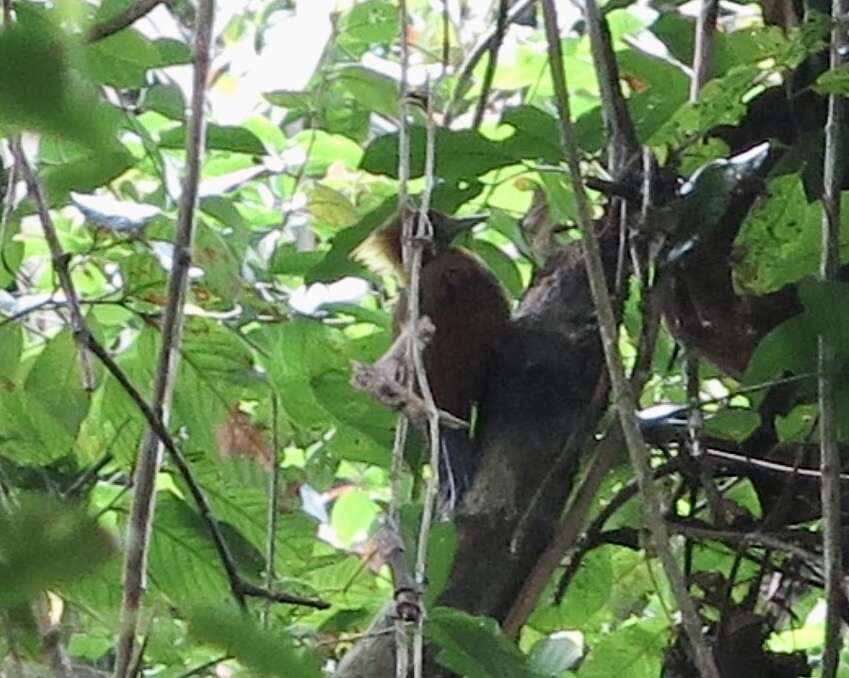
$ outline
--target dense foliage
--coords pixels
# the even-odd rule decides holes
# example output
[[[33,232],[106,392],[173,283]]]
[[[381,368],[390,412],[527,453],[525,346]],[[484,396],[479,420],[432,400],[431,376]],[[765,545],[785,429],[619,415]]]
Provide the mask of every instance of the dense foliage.
[[[349,385],[351,364],[376,360],[390,343],[393,281],[376,279],[348,255],[394,208],[397,191],[399,18],[395,1],[322,3],[311,0],[218,2],[208,133],[186,319],[169,427],[218,521],[242,578],[261,585],[273,571],[273,589],[327,602],[327,609],[250,600],[246,618],[232,601],[230,583],[190,490],[167,456],[160,474],[140,633],[144,675],[319,675],[334,665],[392,596],[392,584],[372,538],[390,497],[389,466],[397,416]],[[40,179],[90,330],[140,392],[149,398],[159,343],[186,142],[194,6],[186,0],[163,4],[135,25],[101,38],[94,29],[137,3],[133,0],[54,2],[17,0],[0,40],[0,126],[4,135],[0,292],[0,650],[4,672],[49,663],[51,652],[65,653],[78,671],[111,671],[122,596],[122,557],[136,456],[148,422],[122,385],[95,360],[94,390],[85,390],[79,353],[32,194],[28,195],[12,150],[17,137]],[[793,286],[797,313],[778,312],[752,332],[751,360],[742,347],[734,360],[692,331],[693,350],[702,354],[700,392],[709,416],[704,435],[728,444],[749,440],[765,421],[763,384],[793,375],[801,385],[771,424],[777,447],[816,441],[815,373],[817,332],[833,333],[841,363],[849,359],[844,282],[825,285],[811,280],[820,259],[821,127],[785,117],[785,103],[752,104],[814,62],[827,36],[828,20],[814,12],[801,27],[765,25],[759,6],[724,3],[711,77],[698,104],[688,103],[695,21],[681,6],[624,1],[603,7],[638,139],[650,149],[671,179],[673,196],[656,210],[661,232],[674,223],[666,266],[685,267],[687,254],[736,214],[736,232],[720,265],[740,298],[760,299]],[[481,58],[468,85],[458,88],[458,69],[491,21],[453,1],[446,35],[440,3],[410,0],[413,85],[433,82],[434,109],[455,119],[437,131],[434,207],[446,213],[488,212],[489,220],[462,242],[496,274],[514,301],[520,300],[538,263],[521,225],[531,205],[544,202],[562,244],[575,240],[575,201],[564,170],[542,27],[511,25],[501,50],[483,123],[470,125],[488,59]],[[645,540],[639,500],[629,494],[583,549],[563,596],[558,570],[514,646],[491,619],[444,607],[431,609],[424,634],[438,648],[440,662],[467,676],[655,677],[679,637],[667,583]],[[813,667],[822,642],[822,595],[815,534],[817,511],[766,525],[765,498],[780,502],[738,465],[717,475],[726,531],[778,530],[770,543],[684,533],[673,543],[706,619],[716,620],[738,605],[770,619],[756,631],[774,653],[802,652]],[[603,179],[604,124],[584,20],[564,6],[563,47],[586,174]],[[671,332],[662,326],[640,403],[687,403],[681,355]],[[671,473],[657,482],[672,512],[709,523],[703,495],[688,475]],[[736,200],[764,163],[718,163],[768,137],[790,150],[755,182],[757,196],[742,208]],[[437,524],[431,536],[428,601],[448,580],[456,536],[448,522]],[[635,277],[622,311],[621,353],[631,365],[644,321],[644,289]],[[424,187],[424,112],[412,113],[412,193]],[[594,500],[590,521],[632,481],[625,463],[610,471]],[[404,531],[412,541],[421,506],[417,469],[405,471]],[[815,95],[849,91],[845,69],[811,76],[795,91]],[[280,72],[302,70],[307,41],[323,40],[315,68],[298,84],[279,89]],[[731,314],[720,321],[689,280],[696,308],[723,339],[738,332]],[[838,427],[843,440],[849,427],[845,380],[838,380]],[[784,454],[785,465],[816,467],[815,459]],[[598,216],[611,201],[599,191],[593,194]],[[673,454],[660,441],[654,455],[659,465]],[[57,624],[58,650],[44,630]],[[268,520],[272,491],[278,516]]]

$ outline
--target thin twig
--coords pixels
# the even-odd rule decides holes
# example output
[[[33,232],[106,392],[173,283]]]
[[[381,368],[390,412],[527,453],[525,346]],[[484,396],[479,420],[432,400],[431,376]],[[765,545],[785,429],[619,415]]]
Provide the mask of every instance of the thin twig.
[[[424,366],[421,346],[417,343],[411,343],[411,351],[416,378],[428,413],[430,453],[430,475],[427,484],[418,541],[415,575],[421,589],[425,585],[429,536],[437,497],[440,485],[440,456],[442,452],[442,444],[440,432],[440,417]],[[423,246],[433,238],[433,230],[428,217],[435,176],[435,129],[433,111],[433,96],[428,91],[426,125],[425,183],[417,222],[414,255],[410,265],[410,313],[409,322],[417,322],[420,314],[419,303]],[[424,619],[422,614],[414,631],[414,677],[419,678],[423,677]],[[455,497],[452,489],[452,502]],[[415,307],[412,301],[415,297]]]
[[[759,545],[794,555],[806,561],[815,563],[820,560],[820,556],[816,553],[797,545],[769,534],[757,531],[744,532],[727,529],[713,529],[676,521],[666,521],[669,529],[686,536],[694,538],[728,542],[735,544],[745,543],[743,544]]]
[[[390,470],[390,500],[388,514],[389,521],[396,525],[400,524],[400,509],[402,502],[404,454],[404,450],[408,432],[408,419],[402,415],[397,420]]]
[[[123,30],[148,14],[157,6],[164,3],[170,3],[170,0],[140,0],[135,4],[114,16],[90,27],[86,35],[86,42],[91,43],[102,40]]]
[[[444,78],[447,74],[450,61],[450,49],[451,45],[450,36],[451,25],[449,8],[448,4],[448,0],[442,0],[442,28],[441,71],[440,79]]]
[[[580,487],[573,498],[553,539],[536,563],[533,570],[524,583],[521,590],[514,601],[509,613],[502,626],[505,633],[511,636],[517,635],[535,607],[544,588],[559,565],[565,552],[575,543],[588,512],[605,476],[613,464],[620,450],[621,436],[615,435],[608,438],[598,446],[593,457],[593,461]]]
[[[568,167],[582,234],[586,267],[614,397],[629,454],[640,489],[656,552],[660,559],[682,615],[683,625],[694,651],[695,664],[702,678],[720,678],[711,651],[702,631],[701,620],[670,548],[668,531],[662,519],[658,495],[654,487],[648,452],[641,434],[635,410],[635,401],[618,352],[618,331],[610,296],[606,283],[599,245],[595,235],[590,206],[581,174],[577,145],[571,117],[569,93],[564,70],[556,12],[553,0],[543,0],[549,60],[560,122],[561,141]],[[594,5],[594,0],[587,0],[587,6]]]
[[[17,273],[10,264],[6,256],[6,244],[9,222],[14,205],[15,193],[19,177],[19,171],[18,154],[14,152],[15,147],[19,144],[18,137],[13,137],[9,140],[12,151],[12,165],[8,172],[7,181],[4,192],[2,210],[0,210],[0,263],[4,269],[13,279],[17,277]],[[10,25],[11,18],[6,17],[4,26]],[[7,7],[4,2],[4,17],[6,14]]]
[[[701,90],[710,77],[714,39],[716,31],[719,4],[718,0],[702,0],[696,27],[695,45],[690,94],[689,98],[691,102],[698,102]]]
[[[460,67],[451,102],[447,108],[444,125],[448,127],[456,115],[461,101],[470,87],[474,70],[480,60],[489,50],[496,37],[497,27],[490,32],[481,38],[468,55]],[[507,15],[506,24],[511,24],[528,8],[539,0],[518,0],[510,9]]]
[[[380,557],[390,570],[394,586],[395,616],[402,622],[418,622],[421,617],[421,612],[419,588],[407,557],[405,544],[400,534],[399,523],[392,523],[388,522],[382,526],[375,539]]]
[[[789,465],[764,459],[749,456],[711,447],[705,450],[705,455],[733,462],[757,467],[769,471],[795,476],[819,479],[823,476],[821,469],[814,469]],[[838,478],[842,481],[849,481],[849,474],[839,474]]]
[[[821,497],[823,516],[823,540],[826,613],[822,674],[823,678],[834,678],[837,673],[842,642],[840,609],[843,600],[842,583],[841,487],[840,482],[841,457],[837,439],[836,397],[834,372],[837,365],[835,337],[822,334],[818,337],[819,405],[819,427],[822,480]],[[826,127],[823,178],[820,278],[827,287],[836,279],[840,263],[841,195],[846,144],[845,126],[846,102],[842,94],[834,93],[829,97]],[[830,56],[830,66],[833,72],[845,63],[849,41],[845,22],[849,9],[849,0],[832,0],[832,26]]]
[[[85,327],[85,323],[76,289],[68,268],[65,254],[60,243],[56,229],[49,211],[40,181],[26,159],[22,146],[16,139],[13,143],[13,151],[30,195],[35,203],[44,236],[50,252],[54,271],[66,298],[73,332],[77,337]],[[82,385],[85,390],[92,391],[95,387],[95,379],[91,359],[84,347],[79,347],[79,357],[82,373]]]
[[[266,560],[265,583],[266,589],[270,590],[273,588],[276,576],[275,566],[278,513],[278,500],[280,471],[279,466],[279,448],[280,444],[278,419],[279,415],[278,396],[274,392],[271,396],[272,424],[272,449],[271,460],[272,466],[269,476],[267,506]],[[263,626],[268,627],[271,601],[267,602],[261,613]]]
[[[129,420],[125,420],[117,429],[112,441],[107,448],[108,451],[96,462],[92,465],[83,473],[65,490],[61,494],[63,500],[75,497],[84,487],[97,478],[98,473],[108,464],[112,461],[113,457],[110,447],[111,448],[115,440],[122,431]]]
[[[526,621],[564,554],[575,545],[591,504],[622,443],[621,432],[617,431],[601,441],[592,454],[592,463],[570,503],[547,549],[538,560],[516,599],[504,624],[505,632],[515,635]],[[584,444],[607,401],[610,380],[604,372],[596,385],[592,399],[583,417],[585,425],[572,433],[555,463],[538,488],[518,522],[511,540],[511,551],[515,552],[527,532],[526,523],[553,484],[562,481],[562,471],[567,461],[576,455],[580,445]],[[659,322],[659,308],[654,294],[650,291],[648,295],[644,295],[642,331],[634,370],[631,376],[631,388],[640,393],[650,375],[650,366],[655,347]]]
[[[610,518],[631,499],[638,494],[639,488],[635,482],[631,482],[618,491],[593,519],[581,536],[572,553],[560,579],[553,598],[554,604],[559,605],[562,601],[570,582],[576,573],[584,557],[588,551],[597,545],[605,525]],[[683,463],[682,458],[675,458],[655,469],[653,475],[656,480],[681,470]]]
[[[197,10],[193,56],[194,66],[191,114],[186,143],[186,167],[173,246],[173,262],[169,277],[167,298],[162,329],[162,340],[154,378],[152,408],[163,425],[167,425],[177,370],[184,315],[183,310],[188,289],[199,187],[205,145],[206,125],[205,112],[206,88],[211,58],[212,32],[214,20],[214,0],[200,0]],[[127,678],[132,659],[141,601],[146,585],[147,561],[155,507],[155,480],[160,468],[162,447],[156,433],[147,428],[137,459],[124,565],[121,619],[114,674],[115,678]]]
[[[401,63],[401,76],[399,86],[399,110],[398,205],[402,221],[402,257],[405,269],[409,269],[409,244],[412,231],[412,217],[408,208],[408,185],[410,170],[410,144],[408,124],[409,108],[409,61],[410,53],[407,29],[408,14],[406,0],[399,0],[398,7],[400,31]],[[390,519],[394,521],[392,514],[399,515],[401,483],[400,473],[403,466],[403,458],[408,427],[398,419],[393,453],[393,498],[394,506],[390,506]],[[410,654],[410,640],[406,627],[400,614],[396,614],[394,623],[396,660],[395,665],[396,678],[407,678]],[[411,288],[410,310],[417,301],[415,288]],[[413,331],[417,325],[417,315],[409,326]],[[396,582],[396,600],[399,586],[400,582]],[[412,347],[415,342],[414,338],[407,346]],[[412,382],[408,382],[410,391]]]
[[[508,0],[499,0],[498,12],[496,20],[496,32],[490,43],[489,56],[481,87],[481,92],[479,96],[471,128],[476,129],[480,127],[490,94],[498,61],[498,55],[503,42],[508,24],[507,17],[509,7]]]
[[[596,3],[586,2],[584,6],[588,34],[594,65],[599,83],[601,104],[608,140],[608,172],[616,179],[620,179],[623,170],[631,158],[636,156],[640,150],[638,138],[621,87],[618,67],[607,20],[601,13]]]
[[[684,382],[688,405],[687,412],[687,444],[689,456],[697,462],[698,478],[708,504],[713,522],[718,527],[723,527],[724,521],[723,501],[712,473],[712,463],[703,457],[704,452],[703,448],[704,420],[703,411],[700,405],[700,381],[699,372],[700,362],[698,357],[691,349],[686,349],[684,359]]]

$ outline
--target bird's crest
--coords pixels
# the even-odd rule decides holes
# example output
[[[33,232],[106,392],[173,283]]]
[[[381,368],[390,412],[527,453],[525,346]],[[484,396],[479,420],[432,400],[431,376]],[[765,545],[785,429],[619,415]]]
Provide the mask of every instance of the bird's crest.
[[[396,213],[390,220],[374,231],[359,245],[352,251],[352,258],[374,273],[380,275],[390,275],[402,280],[404,275],[401,246],[401,225]]]

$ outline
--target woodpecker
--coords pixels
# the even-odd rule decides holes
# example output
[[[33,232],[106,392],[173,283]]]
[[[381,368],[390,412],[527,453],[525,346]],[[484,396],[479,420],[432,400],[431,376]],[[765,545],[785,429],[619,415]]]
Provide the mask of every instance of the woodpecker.
[[[427,244],[423,253],[420,281],[420,313],[429,317],[436,330],[423,352],[423,361],[429,384],[437,407],[465,421],[470,422],[473,408],[483,395],[493,362],[493,352],[510,318],[509,304],[501,284],[476,256],[452,245],[457,236],[483,221],[486,217],[455,218],[431,211],[429,216],[433,231],[433,241]],[[405,287],[407,283],[402,258],[402,240],[403,222],[400,213],[396,213],[364,241],[354,252],[354,257],[375,272],[394,275],[403,288],[394,310],[393,328],[396,336],[406,320],[407,310]],[[470,485],[477,465],[473,449],[472,430],[445,428],[441,429],[442,453],[442,488],[452,506]]]

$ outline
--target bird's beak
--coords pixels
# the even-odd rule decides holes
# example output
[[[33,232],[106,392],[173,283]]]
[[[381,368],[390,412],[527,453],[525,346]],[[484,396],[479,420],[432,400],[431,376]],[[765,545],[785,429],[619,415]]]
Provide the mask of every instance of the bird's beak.
[[[461,218],[449,217],[444,217],[444,221],[441,227],[445,236],[445,242],[450,243],[454,241],[458,236],[470,230],[475,226],[486,221],[489,217],[489,214],[479,214]]]

